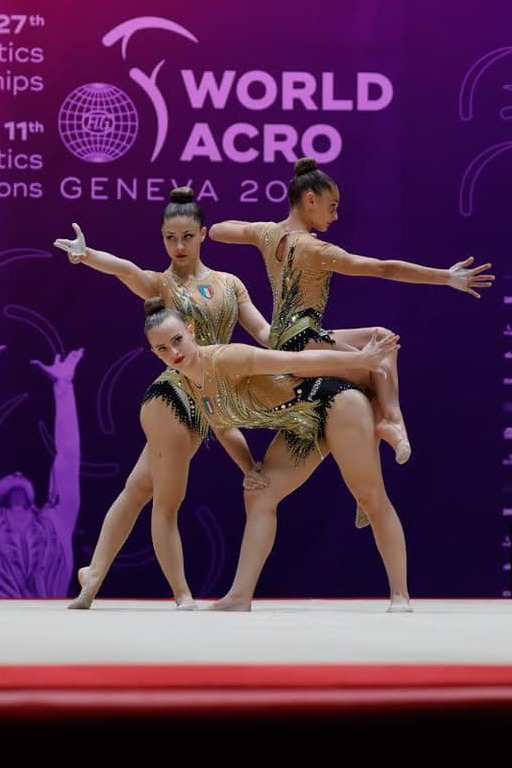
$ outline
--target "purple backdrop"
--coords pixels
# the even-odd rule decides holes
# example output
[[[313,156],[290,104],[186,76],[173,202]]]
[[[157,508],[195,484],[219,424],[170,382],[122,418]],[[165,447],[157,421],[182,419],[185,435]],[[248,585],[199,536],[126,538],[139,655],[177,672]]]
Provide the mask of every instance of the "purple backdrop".
[[[45,504],[53,455],[53,402],[43,377],[27,362],[34,358],[50,364],[56,353],[85,348],[75,379],[81,443],[81,506],[73,538],[75,568],[88,562],[105,515],[145,442],[138,422],[139,396],[161,368],[144,346],[141,302],[113,279],[83,267],[74,267],[51,244],[56,237],[71,237],[73,220],[83,227],[88,244],[134,260],[143,267],[162,270],[168,262],[160,237],[160,216],[170,188],[190,183],[203,203],[209,223],[226,218],[279,219],[286,213],[285,189],[296,158],[311,154],[339,182],[342,198],[339,220],[326,237],[353,252],[385,258],[402,258],[444,268],[473,254],[478,262],[492,261],[498,283],[479,301],[449,289],[334,276],[327,316],[328,327],[386,325],[401,334],[401,398],[413,446],[411,462],[399,468],[384,446],[383,463],[387,486],[407,530],[411,597],[509,597],[512,488],[512,266],[509,253],[512,192],[512,13],[509,2],[495,0],[491,15],[484,0],[456,1],[439,7],[400,0],[325,0],[317,7],[295,0],[182,4],[155,0],[151,5],[134,0],[91,8],[74,0],[30,16],[7,0],[0,15],[0,345],[7,345],[0,358],[0,477],[19,470],[32,480],[38,504]],[[258,597],[385,596],[387,582],[369,530],[354,529],[354,505],[329,458],[310,481],[281,505],[277,543],[258,586]],[[244,518],[240,474],[217,445],[197,454],[180,518],[190,582],[198,598],[223,594],[232,580]],[[164,597],[169,591],[152,553],[147,508],[103,586],[100,596]],[[271,298],[258,252],[206,241],[202,255],[210,266],[239,274],[257,304],[268,316]],[[262,450],[271,435],[251,432],[250,442]]]

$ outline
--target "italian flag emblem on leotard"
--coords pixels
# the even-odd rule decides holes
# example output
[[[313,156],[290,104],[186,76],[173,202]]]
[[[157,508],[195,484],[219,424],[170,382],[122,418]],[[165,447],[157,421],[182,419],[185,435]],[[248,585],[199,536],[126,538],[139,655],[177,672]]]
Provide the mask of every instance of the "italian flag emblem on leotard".
[[[203,406],[205,411],[208,415],[212,415],[214,411],[212,402],[210,398],[208,397],[203,397],[202,400]]]
[[[213,291],[213,287],[210,285],[199,285],[198,288],[199,292],[204,298],[209,299],[213,298],[214,293]]]

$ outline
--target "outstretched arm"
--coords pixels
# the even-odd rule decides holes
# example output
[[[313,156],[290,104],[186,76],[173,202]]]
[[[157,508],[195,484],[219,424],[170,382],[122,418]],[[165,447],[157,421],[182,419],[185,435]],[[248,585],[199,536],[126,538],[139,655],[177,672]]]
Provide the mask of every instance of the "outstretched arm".
[[[255,233],[258,223],[252,222],[233,220],[222,221],[209,226],[209,236],[212,240],[224,243],[241,244],[255,244]]]
[[[62,542],[71,542],[71,537],[78,515],[80,500],[79,480],[80,468],[80,435],[73,381],[76,367],[83,354],[83,348],[71,352],[62,360],[60,354],[56,355],[53,365],[44,365],[40,360],[29,361],[40,368],[49,378],[53,385],[55,404],[55,416],[54,439],[55,455],[50,480],[49,499],[58,499],[58,507],[61,519],[53,521],[62,533]]]
[[[345,372],[357,369],[369,370],[381,375],[386,376],[382,363],[385,357],[399,348],[397,335],[390,332],[378,340],[376,330],[370,340],[361,350],[344,351],[320,349],[316,350],[306,350],[298,352],[263,349],[244,344],[228,343],[216,357],[215,366],[219,374],[230,376],[248,376],[259,375],[292,374],[299,377],[316,376],[343,376]]]
[[[138,296],[144,299],[151,298],[155,292],[154,281],[150,273],[129,260],[120,258],[108,252],[96,250],[86,246],[85,237],[78,224],[72,223],[76,236],[74,240],[59,238],[54,241],[54,246],[66,252],[69,260],[73,264],[84,264],[103,273],[115,276],[119,280]]]
[[[479,290],[493,286],[495,276],[487,272],[492,266],[490,262],[473,268],[469,268],[474,261],[474,257],[469,257],[465,260],[456,263],[448,269],[428,267],[412,262],[397,260],[384,260],[349,253],[338,247],[312,238],[310,245],[311,249],[322,268],[338,273],[355,276],[370,276],[402,282],[438,285],[446,285],[455,289],[468,293],[476,298],[480,298]]]
[[[402,282],[438,285],[446,285],[460,291],[466,292],[475,297],[480,298],[479,290],[492,286],[496,276],[488,273],[492,263],[486,263],[474,268],[469,268],[474,261],[472,256],[463,261],[457,262],[448,269],[429,267],[408,261],[379,259],[350,253],[339,247],[325,242],[312,235],[308,247],[319,266],[327,271],[356,276],[370,276]],[[262,223],[232,220],[212,224],[209,230],[209,235],[212,240],[227,243],[257,245],[257,234]]]

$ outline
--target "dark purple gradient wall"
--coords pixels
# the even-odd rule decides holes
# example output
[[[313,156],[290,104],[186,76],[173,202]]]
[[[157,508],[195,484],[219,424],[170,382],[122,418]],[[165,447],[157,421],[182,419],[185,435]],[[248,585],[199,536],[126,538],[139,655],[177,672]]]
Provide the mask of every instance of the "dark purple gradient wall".
[[[7,346],[0,359],[0,477],[19,470],[32,480],[40,505],[47,495],[52,456],[53,402],[30,358],[52,362],[56,353],[85,348],[75,379],[81,441],[81,507],[73,538],[75,568],[88,562],[106,510],[119,491],[145,441],[137,418],[141,394],[160,368],[144,345],[141,302],[114,280],[82,266],[75,267],[51,244],[56,237],[71,237],[74,220],[84,229],[88,244],[134,260],[147,269],[164,269],[168,262],[160,238],[160,218],[170,187],[193,185],[211,223],[225,218],[278,219],[286,214],[285,190],[296,158],[311,154],[339,182],[342,198],[339,220],[326,237],[353,252],[385,258],[401,258],[446,268],[472,254],[477,262],[492,261],[498,282],[478,300],[450,289],[334,276],[327,316],[328,327],[386,325],[401,334],[401,398],[413,445],[412,460],[400,468],[384,445],[382,457],[387,486],[405,526],[409,549],[410,586],[412,597],[511,597],[510,540],[512,513],[512,12],[507,1],[480,1],[433,4],[391,0],[280,2],[150,3],[99,4],[94,11],[75,0],[40,11],[6,0],[0,16],[0,343]],[[369,530],[354,529],[354,504],[329,458],[310,481],[281,505],[277,543],[258,587],[258,597],[386,596],[386,578]],[[232,580],[244,518],[240,474],[218,446],[202,447],[194,461],[181,520],[189,579],[198,598],[223,594]],[[147,508],[104,584],[101,596],[162,597],[169,593],[152,552]],[[205,242],[203,256],[209,266],[238,273],[265,314],[270,310],[270,293],[257,251]],[[253,432],[249,440],[262,451],[271,435]]]

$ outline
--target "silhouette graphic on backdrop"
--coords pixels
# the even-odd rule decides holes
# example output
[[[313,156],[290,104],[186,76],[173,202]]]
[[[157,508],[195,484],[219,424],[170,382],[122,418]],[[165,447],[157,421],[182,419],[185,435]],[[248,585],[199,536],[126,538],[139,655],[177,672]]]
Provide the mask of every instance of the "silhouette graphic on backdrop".
[[[73,573],[73,556],[72,539],[80,505],[80,436],[73,380],[76,367],[83,354],[83,348],[69,353],[64,359],[57,353],[52,365],[46,365],[37,359],[29,361],[44,372],[52,383],[55,407],[54,444],[54,459],[50,474],[46,503],[40,507],[36,506],[34,486],[20,471],[0,478],[0,598],[68,598],[71,577]]]
[[[511,45],[492,50],[481,57],[470,67],[463,80],[459,95],[459,118],[466,123],[474,118],[474,108],[475,96],[483,76],[497,64],[502,58],[512,55],[512,47]],[[463,174],[459,190],[459,210],[462,216],[469,217],[473,214],[475,187],[482,172],[493,160],[512,149],[512,141],[504,141],[487,147],[475,156],[468,164]],[[508,104],[499,110],[499,118],[504,121],[512,119],[512,105]],[[512,85],[503,83],[502,88],[508,95],[512,90]]]

